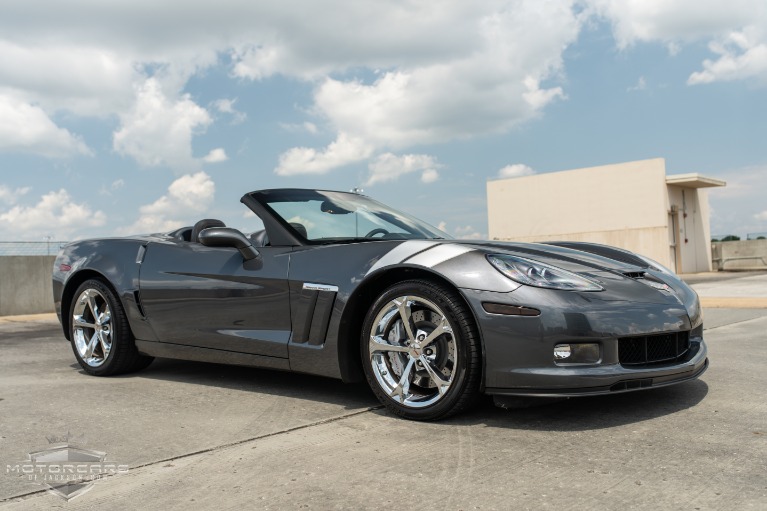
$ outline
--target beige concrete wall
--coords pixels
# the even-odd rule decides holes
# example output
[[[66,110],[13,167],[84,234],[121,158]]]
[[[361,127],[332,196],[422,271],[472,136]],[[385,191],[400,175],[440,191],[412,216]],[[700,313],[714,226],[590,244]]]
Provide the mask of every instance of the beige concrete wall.
[[[52,268],[56,256],[1,256],[0,261],[0,316],[54,312],[54,307],[52,295]]]
[[[668,253],[666,239],[668,230],[664,228],[648,228],[646,229],[631,229],[612,231],[598,231],[582,233],[571,233],[563,235],[540,235],[523,238],[516,238],[512,241],[527,242],[566,241],[580,241],[604,244],[628,249],[651,258],[666,266],[671,263],[663,259],[668,257]],[[665,249],[666,254],[662,253]]]
[[[515,178],[490,181],[487,185],[489,221],[489,235],[491,239],[522,241],[543,241],[554,240],[587,241],[622,247],[648,256],[667,266],[672,266],[669,248],[667,187],[665,181],[665,162],[662,158]]]
[[[739,241],[719,242],[712,243],[715,267],[719,270],[763,270],[767,269],[767,240],[743,240]]]
[[[676,268],[677,273],[692,273],[712,271],[712,266],[710,246],[710,232],[708,196],[707,190],[668,185],[668,210],[675,206],[677,210],[677,238],[680,249],[680,268]]]

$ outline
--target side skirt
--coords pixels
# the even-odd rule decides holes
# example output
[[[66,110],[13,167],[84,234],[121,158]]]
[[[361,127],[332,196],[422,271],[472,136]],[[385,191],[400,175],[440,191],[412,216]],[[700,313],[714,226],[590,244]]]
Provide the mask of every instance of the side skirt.
[[[156,357],[225,364],[285,370],[290,371],[289,359],[284,358],[272,357],[228,351],[167,343],[142,341],[137,339],[135,343],[138,350],[141,354]]]

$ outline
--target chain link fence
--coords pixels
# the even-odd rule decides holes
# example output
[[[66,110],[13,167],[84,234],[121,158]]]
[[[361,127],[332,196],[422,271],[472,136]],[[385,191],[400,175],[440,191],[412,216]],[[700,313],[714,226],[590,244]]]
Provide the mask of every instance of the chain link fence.
[[[19,256],[42,255],[56,255],[62,247],[68,243],[68,241],[52,241],[32,242],[18,241],[0,241],[0,256]]]

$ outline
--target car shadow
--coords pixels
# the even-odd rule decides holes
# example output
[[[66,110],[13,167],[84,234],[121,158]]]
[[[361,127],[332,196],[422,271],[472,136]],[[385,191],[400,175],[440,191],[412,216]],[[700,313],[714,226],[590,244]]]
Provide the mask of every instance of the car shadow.
[[[241,366],[158,358],[147,368],[138,372],[109,377],[119,379],[151,379],[214,387],[293,398],[339,405],[348,410],[378,406],[380,404],[365,383],[346,384],[336,379],[290,372]],[[86,374],[78,364],[74,363],[70,366],[77,369],[85,376]]]
[[[703,380],[694,380],[675,385],[633,392],[555,400],[527,408],[503,409],[495,406],[490,396],[483,396],[474,408],[458,416],[440,421],[441,424],[470,425],[482,424],[487,427],[539,431],[579,431],[605,429],[641,422],[680,412],[699,404],[708,393],[708,386]],[[372,412],[381,415],[392,415],[381,407],[366,383],[345,383],[335,379],[297,373],[247,367],[157,358],[148,368],[139,372],[111,377],[129,379],[140,378],[179,382],[321,402],[340,406],[347,410],[376,407]],[[71,365],[85,374],[77,363]]]
[[[694,380],[671,386],[632,392],[595,396],[579,397],[547,403],[532,407],[507,410],[495,407],[490,396],[473,411],[445,421],[445,423],[465,425],[482,424],[488,427],[551,432],[570,432],[605,429],[638,423],[677,413],[695,406],[701,402],[708,393],[708,386],[703,380]]]

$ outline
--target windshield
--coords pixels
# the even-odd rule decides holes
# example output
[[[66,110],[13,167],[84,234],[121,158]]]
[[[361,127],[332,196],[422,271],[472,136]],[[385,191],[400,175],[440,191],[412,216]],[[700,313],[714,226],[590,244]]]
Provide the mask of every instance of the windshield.
[[[295,189],[252,192],[251,196],[269,209],[295,232],[311,243],[335,242],[348,240],[415,239],[442,239],[450,237],[438,229],[409,215],[399,212],[365,196],[351,193]]]

